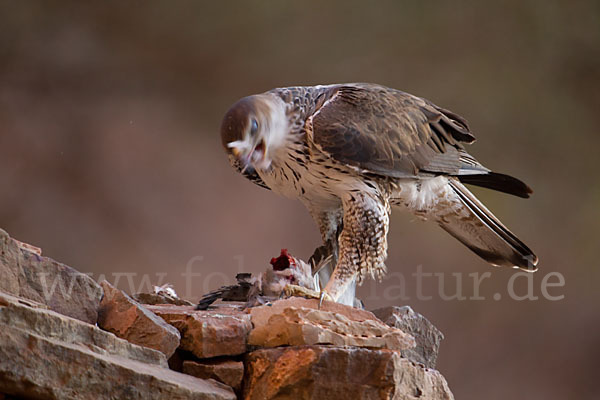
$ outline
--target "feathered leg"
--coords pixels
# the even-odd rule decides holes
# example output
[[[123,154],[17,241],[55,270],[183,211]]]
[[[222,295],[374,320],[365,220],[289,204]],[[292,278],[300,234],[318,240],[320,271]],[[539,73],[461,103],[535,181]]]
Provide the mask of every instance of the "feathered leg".
[[[359,192],[350,192],[342,199],[343,207],[343,227],[339,240],[339,259],[331,277],[322,293],[322,298],[338,301],[348,287],[355,281],[360,283],[367,273],[374,278],[381,278],[386,270],[384,262],[387,257],[387,235],[389,227],[389,220],[390,208],[389,203],[386,199]]]

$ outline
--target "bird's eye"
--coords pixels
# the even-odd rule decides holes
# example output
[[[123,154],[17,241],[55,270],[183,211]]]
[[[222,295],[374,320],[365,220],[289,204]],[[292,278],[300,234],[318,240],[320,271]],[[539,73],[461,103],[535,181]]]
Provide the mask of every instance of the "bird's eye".
[[[250,134],[253,136],[257,133],[258,129],[258,124],[257,120],[253,118],[251,121],[251,123]]]

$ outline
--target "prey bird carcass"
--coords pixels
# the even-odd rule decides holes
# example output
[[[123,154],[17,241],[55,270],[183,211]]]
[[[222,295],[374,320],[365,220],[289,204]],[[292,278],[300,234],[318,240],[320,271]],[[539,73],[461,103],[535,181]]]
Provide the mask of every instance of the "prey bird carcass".
[[[320,288],[319,276],[312,273],[312,266],[302,260],[290,255],[286,249],[282,249],[280,255],[271,259],[270,265],[266,270],[255,277],[250,273],[240,273],[236,275],[237,284],[223,286],[204,295],[200,300],[196,308],[198,310],[206,310],[215,302],[219,300],[245,303],[245,307],[251,307],[265,304],[276,300],[287,294],[286,290],[293,287],[294,291],[289,294],[310,295]],[[348,292],[349,297],[347,301],[351,301],[354,296],[354,292]],[[362,308],[361,302],[355,299],[356,305]]]

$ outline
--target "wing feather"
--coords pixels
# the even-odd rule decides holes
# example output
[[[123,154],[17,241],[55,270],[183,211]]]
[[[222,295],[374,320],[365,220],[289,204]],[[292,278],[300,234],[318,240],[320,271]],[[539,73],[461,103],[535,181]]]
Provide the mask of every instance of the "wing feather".
[[[464,151],[461,142],[472,143],[476,138],[470,133],[467,122],[461,117],[447,110],[438,107],[426,100],[397,90],[370,84],[349,84],[336,86],[329,89],[326,98],[310,119],[313,142],[324,152],[336,160],[373,173],[394,177],[413,177],[424,173],[457,175],[464,164],[462,159],[475,160]],[[477,163],[468,166],[473,172],[480,167],[482,173],[489,171]]]

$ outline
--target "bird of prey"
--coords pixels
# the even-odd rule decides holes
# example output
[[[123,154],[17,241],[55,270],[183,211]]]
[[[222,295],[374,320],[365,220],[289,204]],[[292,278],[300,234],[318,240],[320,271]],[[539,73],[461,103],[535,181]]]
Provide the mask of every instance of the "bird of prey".
[[[284,196],[301,200],[318,226],[324,243],[320,252],[333,257],[334,264],[327,283],[320,293],[320,299],[339,301],[347,289],[367,276],[380,279],[386,271],[387,237],[391,207],[406,208],[419,217],[432,220],[482,258],[493,265],[514,267],[533,272],[538,261],[534,253],[491,213],[463,184],[471,184],[526,198],[533,192],[526,184],[513,177],[491,171],[466,152],[464,145],[476,141],[464,118],[425,99],[394,89],[375,84],[351,83],[304,87],[279,88],[240,99],[226,113],[221,126],[222,143],[234,168],[251,181]]]

